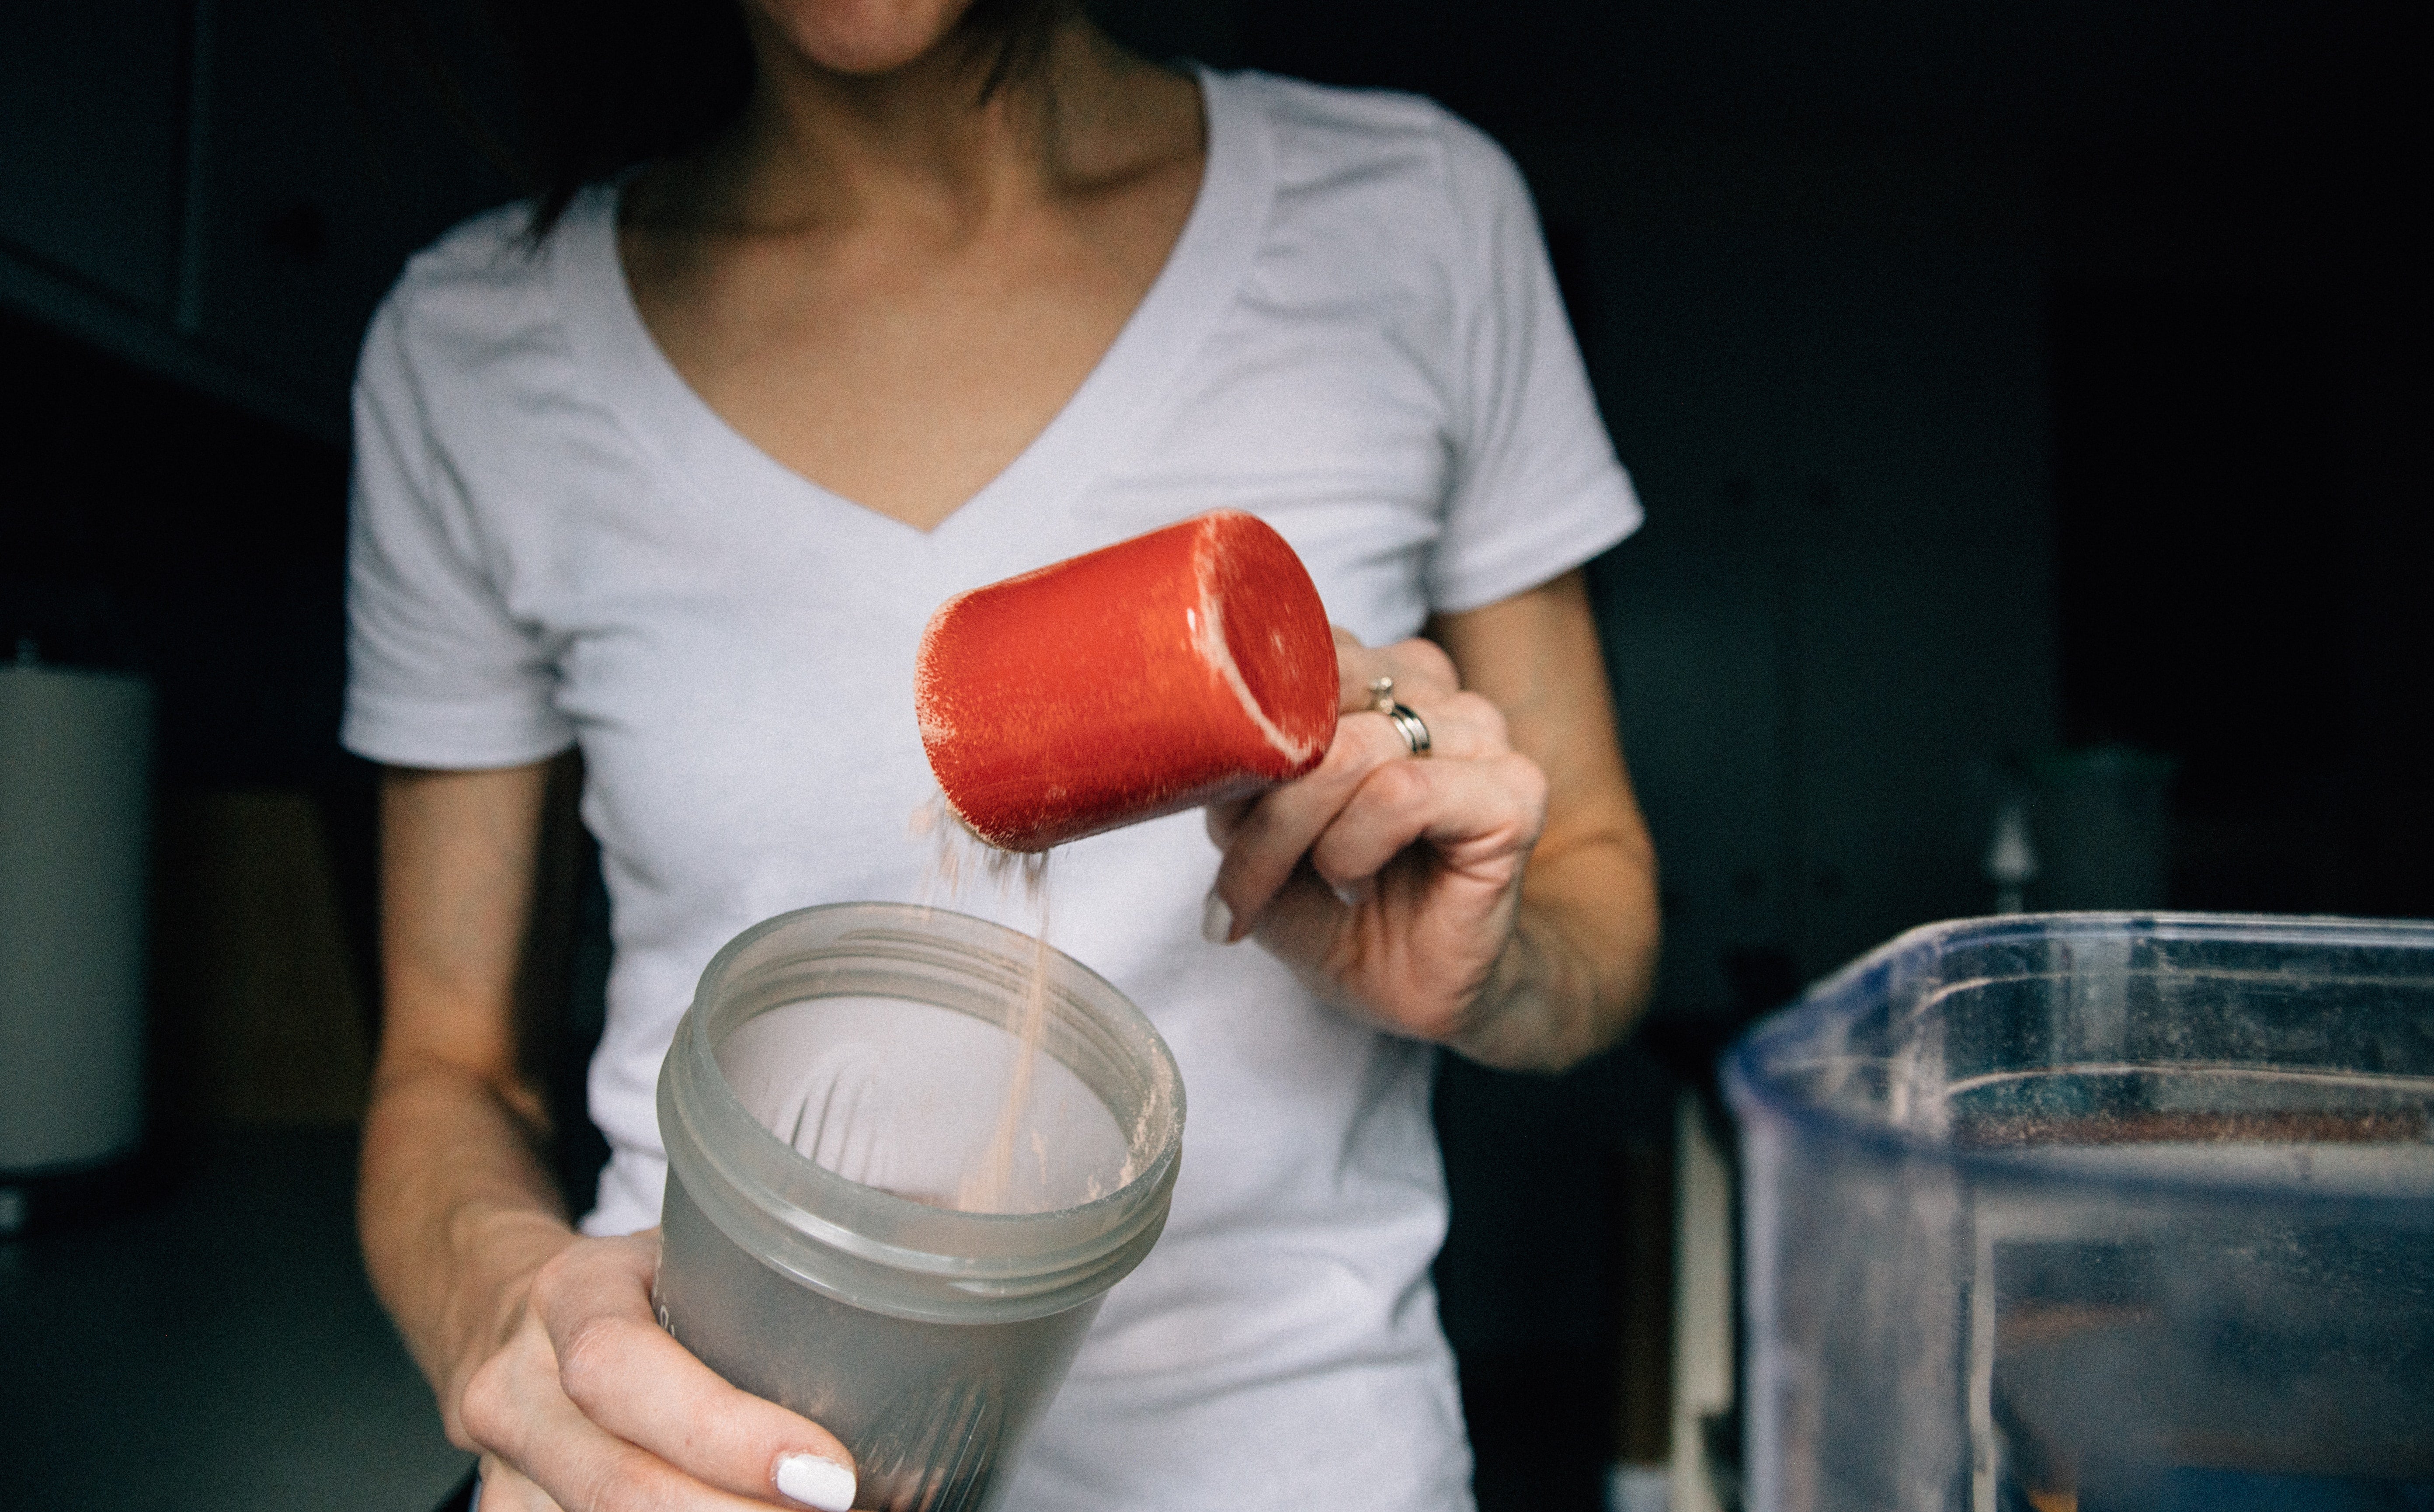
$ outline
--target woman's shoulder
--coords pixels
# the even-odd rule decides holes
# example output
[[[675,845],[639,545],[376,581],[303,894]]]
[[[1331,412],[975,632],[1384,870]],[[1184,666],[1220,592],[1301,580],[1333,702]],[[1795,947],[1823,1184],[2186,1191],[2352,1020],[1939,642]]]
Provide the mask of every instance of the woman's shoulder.
[[[504,357],[564,349],[562,300],[568,238],[581,234],[581,202],[543,236],[533,235],[535,205],[527,200],[490,209],[462,221],[409,258],[373,318],[359,379],[375,379],[376,358],[401,358],[424,386],[489,370]]]
[[[1465,179],[1483,173],[1515,173],[1511,159],[1491,136],[1424,94],[1315,83],[1273,73],[1235,73],[1227,78],[1259,104],[1284,152],[1368,165],[1391,165],[1399,158],[1411,158]]]
[[[408,258],[388,297],[389,302],[418,308],[437,307],[482,291],[513,292],[544,277],[549,242],[531,235],[536,208],[531,201],[519,201],[488,210],[463,220]]]
[[[1431,98],[1398,91],[1328,85],[1248,71],[1226,77],[1264,115],[1276,145],[1279,176],[1285,181],[1334,179],[1407,180],[1414,190],[1443,192],[1469,209],[1481,198],[1525,193],[1511,159],[1489,135]]]

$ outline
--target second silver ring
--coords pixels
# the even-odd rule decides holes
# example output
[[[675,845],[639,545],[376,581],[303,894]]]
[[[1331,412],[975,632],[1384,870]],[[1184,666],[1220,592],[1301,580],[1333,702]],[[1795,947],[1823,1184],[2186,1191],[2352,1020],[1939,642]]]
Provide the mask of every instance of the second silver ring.
[[[1431,739],[1427,725],[1414,711],[1400,702],[1393,702],[1390,706],[1380,711],[1385,714],[1407,746],[1409,755],[1415,758],[1428,756],[1431,749]]]

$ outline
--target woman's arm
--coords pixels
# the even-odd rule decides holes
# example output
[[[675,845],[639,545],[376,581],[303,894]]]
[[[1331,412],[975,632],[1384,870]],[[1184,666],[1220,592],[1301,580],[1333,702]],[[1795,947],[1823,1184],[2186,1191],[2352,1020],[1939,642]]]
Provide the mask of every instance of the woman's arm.
[[[1535,590],[1467,613],[1439,617],[1429,634],[1447,649],[1466,685],[1503,713],[1514,749],[1538,764],[1548,783],[1547,821],[1525,869],[1517,929],[1455,1048],[1492,1066],[1560,1069],[1610,1045],[1634,1022],[1653,991],[1659,942],[1656,857],[1620,750],[1606,673],[1583,573],[1575,572]]]
[[[1653,984],[1658,938],[1654,854],[1624,771],[1583,574],[1575,572],[1502,602],[1433,621],[1428,639],[1371,649],[1340,636],[1344,718],[1328,758],[1315,772],[1250,804],[1211,811],[1211,832],[1226,850],[1208,911],[1211,938],[1237,939],[1254,933],[1326,997],[1391,1029],[1444,1042],[1488,1065],[1559,1071],[1615,1041],[1645,1004]],[[1388,719],[1369,712],[1373,678],[1392,677],[1394,698],[1419,713],[1431,733],[1431,754],[1414,760]]]
[[[853,1498],[849,1454],[817,1425],[728,1385],[654,1325],[648,1297],[659,1256],[656,1234],[595,1241],[574,1235],[539,1153],[548,1124],[540,1095],[519,1068],[512,996],[532,897],[545,765],[476,772],[389,771],[382,796],[385,1022],[365,1134],[358,1217],[372,1281],[437,1395],[451,1440],[483,1453],[485,1512],[637,1507],[726,1509],[789,1503],[844,1509]]]
[[[546,765],[459,772],[388,770],[381,788],[384,1027],[365,1128],[358,1211],[371,1280],[438,1397],[451,1438],[468,1444],[460,1412],[466,1375],[512,1333],[531,1275],[574,1236],[539,1153],[548,1130],[541,1096],[519,1068],[512,997],[531,901]]]

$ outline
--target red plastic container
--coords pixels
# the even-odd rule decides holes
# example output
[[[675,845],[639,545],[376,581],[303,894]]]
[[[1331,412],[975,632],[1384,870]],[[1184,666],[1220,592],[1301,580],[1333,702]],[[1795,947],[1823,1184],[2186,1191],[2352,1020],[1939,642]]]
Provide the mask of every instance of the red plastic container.
[[[1338,670],[1328,617],[1307,571],[1283,539],[1251,514],[1222,509],[953,598],[937,609],[924,633],[916,675],[917,713],[930,764],[953,812],[982,839],[1005,850],[1034,851],[1122,825],[1252,793],[1309,771],[1324,757],[1337,723]]]

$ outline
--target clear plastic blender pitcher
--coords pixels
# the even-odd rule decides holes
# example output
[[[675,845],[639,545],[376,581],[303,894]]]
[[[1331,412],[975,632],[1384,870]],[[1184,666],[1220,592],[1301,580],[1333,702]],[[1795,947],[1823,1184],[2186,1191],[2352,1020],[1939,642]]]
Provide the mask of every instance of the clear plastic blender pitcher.
[[[657,1299],[662,1325],[731,1383],[819,1421],[852,1450],[861,1474],[858,1505],[898,1512],[976,1512],[994,1503],[1007,1463],[1060,1383],[1106,1291],[1143,1259],[1162,1229],[1179,1158],[1184,1095],[1172,1055],[1146,1019],[1102,978],[1018,933],[945,910],[855,902],[786,914],[746,932],[714,957],[677,1034],[659,1084],[660,1119],[669,1162]],[[1037,1005],[1037,1056],[1025,1070],[1020,1027]],[[1003,1119],[1009,1085],[1020,1085],[1013,1119]]]
[[[1757,1511],[2337,1508],[2434,1507],[2434,924],[2294,919],[2086,914],[1965,921],[1917,930],[1862,959],[1745,1037],[1725,1061],[1726,1092],[1741,1126],[1746,1314],[1746,1487]]]

